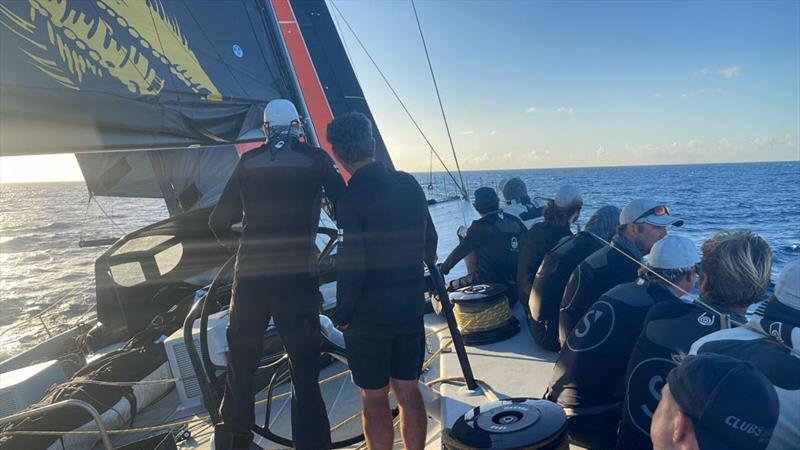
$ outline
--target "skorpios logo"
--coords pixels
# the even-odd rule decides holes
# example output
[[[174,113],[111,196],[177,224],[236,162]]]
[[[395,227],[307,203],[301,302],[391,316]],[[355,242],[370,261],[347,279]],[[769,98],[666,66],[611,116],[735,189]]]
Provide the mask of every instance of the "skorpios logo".
[[[760,437],[764,431],[764,427],[755,424],[739,418],[735,416],[731,415],[725,419],[725,424],[730,427],[737,431],[741,431],[755,436]]]
[[[656,408],[661,398],[661,390],[666,382],[666,377],[670,370],[679,364],[667,358],[651,358],[642,361],[632,370],[628,383],[625,404],[625,413],[639,431],[649,436],[650,424]]]
[[[601,345],[608,340],[615,326],[615,312],[614,308],[610,303],[601,300],[594,303],[590,309],[584,315],[569,335],[566,342],[568,348],[574,352],[579,352],[591,350]]]

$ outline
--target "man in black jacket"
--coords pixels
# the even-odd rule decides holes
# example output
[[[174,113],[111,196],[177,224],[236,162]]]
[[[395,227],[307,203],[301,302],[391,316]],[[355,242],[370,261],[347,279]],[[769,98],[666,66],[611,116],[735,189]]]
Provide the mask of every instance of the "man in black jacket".
[[[558,326],[559,308],[565,287],[574,268],[588,256],[602,247],[603,243],[594,236],[607,240],[612,238],[619,224],[620,210],[616,207],[608,205],[597,210],[586,224],[586,229],[569,238],[564,239],[545,256],[536,275],[530,297],[527,299],[530,312],[529,329],[534,340],[545,350],[557,351],[561,348],[558,339]]]
[[[295,449],[330,449],[330,434],[326,410],[319,387],[319,358],[321,339],[318,315],[321,299],[319,291],[316,238],[323,190],[335,204],[346,188],[332,161],[324,151],[300,141],[302,130],[297,110],[288,100],[278,99],[270,102],[265,108],[263,128],[267,141],[263,146],[243,154],[209,219],[209,226],[221,244],[231,249],[236,249],[236,238],[230,226],[242,220],[243,226],[237,254],[228,328],[229,362],[221,411],[222,421],[215,429],[215,446],[217,450],[250,449],[254,419],[254,376],[262,351],[264,334],[272,317],[289,357],[293,388],[292,405],[292,424]]]
[[[559,317],[559,341],[563,348],[565,340],[580,318],[599,297],[614,286],[635,279],[643,257],[648,254],[654,243],[667,235],[667,226],[681,227],[685,221],[670,215],[666,206],[651,199],[637,199],[630,202],[620,213],[620,225],[612,241],[611,246],[606,246],[592,254],[579,264],[573,272],[566,287],[561,301]]]
[[[348,360],[354,383],[361,388],[364,431],[368,447],[378,449],[391,448],[394,440],[391,414],[388,398],[390,384],[400,407],[401,433],[407,449],[423,449],[426,435],[427,417],[418,387],[418,381],[424,357],[425,341],[423,320],[424,308],[424,263],[430,265],[436,262],[437,235],[428,211],[425,195],[415,178],[407,173],[391,170],[374,159],[375,140],[372,135],[372,123],[361,113],[349,113],[338,117],[328,127],[327,136],[337,157],[352,176],[344,196],[337,206],[337,218],[341,236],[337,257],[337,304],[333,317],[334,323],[344,330]]]
[[[697,279],[695,266],[699,261],[699,254],[693,242],[687,238],[678,236],[667,236],[654,244],[646,267],[640,270],[641,279],[633,282],[621,284],[611,289],[592,305],[576,327],[570,333],[564,347],[560,351],[545,398],[560,404],[567,414],[570,438],[573,443],[592,449],[613,448],[616,442],[621,405],[624,395],[621,389],[630,353],[638,337],[645,316],[653,304],[665,301],[678,301],[683,292],[691,291]]]
[[[530,317],[527,301],[530,295],[533,282],[540,265],[546,254],[562,239],[572,235],[571,226],[579,217],[583,202],[581,195],[577,188],[571,185],[564,185],[558,190],[555,199],[549,201],[543,212],[544,221],[534,224],[526,235],[524,244],[520,250],[516,276],[518,292],[527,316]]]
[[[449,289],[453,290],[476,284],[499,283],[508,285],[509,302],[513,303],[516,299],[515,276],[519,250],[526,231],[525,226],[519,218],[513,215],[504,213],[499,209],[499,199],[493,188],[481,187],[475,191],[473,205],[482,218],[472,222],[465,236],[442,264],[440,268],[443,275],[447,275],[456,264],[470,254],[474,254],[474,268],[465,276],[450,282]]]

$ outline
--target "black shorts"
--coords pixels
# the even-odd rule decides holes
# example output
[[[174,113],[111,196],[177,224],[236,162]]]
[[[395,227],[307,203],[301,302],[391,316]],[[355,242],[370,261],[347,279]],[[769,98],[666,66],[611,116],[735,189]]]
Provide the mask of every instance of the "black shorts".
[[[354,383],[362,389],[379,389],[388,385],[390,378],[401,380],[415,380],[419,378],[425,354],[425,335],[424,326],[421,319],[419,325],[400,327],[350,327],[344,331],[344,335],[349,365]]]

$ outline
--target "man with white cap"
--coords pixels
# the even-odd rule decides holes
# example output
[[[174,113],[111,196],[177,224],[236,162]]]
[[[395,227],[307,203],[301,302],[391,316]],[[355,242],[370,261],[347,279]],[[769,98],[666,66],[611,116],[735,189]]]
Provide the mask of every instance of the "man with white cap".
[[[519,258],[517,266],[517,288],[527,317],[531,317],[527,303],[536,274],[546,254],[562,239],[573,235],[570,227],[578,219],[583,203],[579,190],[574,185],[565,185],[560,187],[554,199],[549,201],[543,212],[544,221],[534,224],[528,232],[519,253]]]
[[[630,353],[641,330],[643,320],[653,304],[665,301],[678,301],[685,291],[691,291],[697,279],[696,265],[701,258],[692,240],[678,236],[666,236],[653,245],[647,265],[639,270],[640,280],[619,285],[606,292],[583,316],[576,327],[571,331],[559,355],[545,398],[560,404],[567,414],[570,438],[573,443],[590,448],[610,448],[615,445],[622,401],[625,395],[619,388],[623,381]]]
[[[242,155],[209,219],[209,226],[221,244],[232,250],[237,249],[237,238],[230,226],[242,220],[243,226],[238,245],[228,328],[229,360],[224,396],[221,408],[222,421],[215,429],[215,450],[250,449],[254,422],[254,377],[263,349],[263,336],[272,318],[289,357],[292,376],[292,433],[295,449],[330,449],[330,435],[326,410],[318,384],[321,339],[318,314],[320,302],[316,239],[323,192],[335,204],[344,192],[345,186],[330,157],[323,151],[300,140],[302,129],[300,118],[293,104],[287,100],[277,98],[265,107],[263,129],[266,139],[265,144]]]
[[[600,296],[616,285],[634,280],[644,256],[648,254],[655,242],[667,235],[667,226],[681,227],[685,221],[670,215],[668,206],[647,198],[632,200],[620,213],[620,224],[610,246],[605,246],[588,257],[575,268],[564,291],[560,307],[559,320],[559,340],[562,346],[567,337],[582,316]]]
[[[619,429],[617,448],[624,450],[646,450],[652,447],[650,432],[654,412],[661,398],[660,391],[669,373],[689,351],[694,342],[733,323],[743,323],[747,321],[744,315],[751,304],[762,300],[768,286],[772,263],[772,254],[768,244],[759,236],[747,231],[722,231],[715,234],[703,243],[701,250],[699,295],[703,303],[683,301],[662,301],[651,307],[641,326],[642,330],[630,354],[623,387],[625,395]],[[722,320],[723,315],[731,320]]]
[[[723,330],[710,334],[698,340],[692,346],[690,354],[717,353],[752,362],[772,383],[777,393],[780,403],[780,414],[768,448],[777,450],[797,448],[800,443],[800,258],[796,258],[783,268],[776,284],[774,295],[768,300],[759,305],[746,326]]]

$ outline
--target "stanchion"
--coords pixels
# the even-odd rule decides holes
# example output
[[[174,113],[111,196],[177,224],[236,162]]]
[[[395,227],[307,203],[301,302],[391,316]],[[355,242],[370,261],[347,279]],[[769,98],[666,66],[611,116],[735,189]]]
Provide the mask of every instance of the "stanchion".
[[[433,286],[441,304],[442,311],[447,322],[453,343],[466,384],[469,390],[476,390],[478,386],[475,380],[461,334],[458,328],[453,310],[453,306],[450,301],[445,285],[444,279],[438,268],[433,264],[429,264],[428,268]]]

